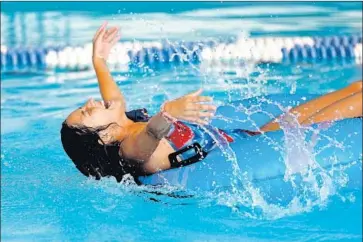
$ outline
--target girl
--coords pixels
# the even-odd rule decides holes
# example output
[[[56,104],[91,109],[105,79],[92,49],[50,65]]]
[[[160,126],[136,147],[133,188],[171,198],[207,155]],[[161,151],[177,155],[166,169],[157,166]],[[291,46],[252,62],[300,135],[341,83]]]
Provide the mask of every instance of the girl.
[[[215,106],[211,104],[212,98],[207,96],[201,96],[202,89],[184,96],[164,103],[157,114],[144,122],[140,122],[137,116],[146,117],[140,112],[126,112],[125,100],[117,85],[114,81],[107,67],[106,62],[111,49],[120,39],[119,30],[115,27],[107,28],[105,23],[97,31],[93,40],[93,64],[97,77],[100,91],[103,101],[88,100],[83,106],[73,111],[62,124],[61,137],[63,148],[79,170],[85,175],[94,177],[98,179],[105,176],[113,176],[120,182],[124,174],[130,174],[134,176],[149,174],[199,161],[204,158],[206,154],[214,149],[214,140],[201,129],[199,125],[206,125],[213,116],[216,110]],[[322,96],[294,108],[288,112],[298,115],[299,124],[308,125],[325,121],[331,121],[362,116],[362,81],[358,81],[343,89]],[[238,132],[247,135],[257,135],[261,133],[245,130],[239,130],[227,131],[217,130],[229,142],[233,142],[229,132]],[[276,118],[259,129],[263,132],[268,132],[280,129]],[[183,152],[190,150],[192,147],[197,153],[190,158],[183,157]],[[203,142],[198,142],[203,138]]]

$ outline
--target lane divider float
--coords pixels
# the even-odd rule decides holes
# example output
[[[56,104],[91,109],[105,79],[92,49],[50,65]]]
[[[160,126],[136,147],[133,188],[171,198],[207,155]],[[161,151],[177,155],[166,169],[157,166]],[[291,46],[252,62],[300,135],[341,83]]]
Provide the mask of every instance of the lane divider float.
[[[332,61],[343,59],[355,60],[358,64],[362,63],[362,35],[351,35],[347,36],[317,37],[282,37],[238,38],[234,41],[225,42],[221,41],[169,42],[152,41],[148,42],[118,42],[110,55],[108,62],[112,69],[121,69],[131,65],[141,66],[150,65],[170,65],[184,63],[207,63],[205,64],[232,62],[277,63]],[[92,43],[81,46],[76,46],[24,48],[24,47],[9,48],[1,45],[1,71],[44,70],[60,69],[69,70],[80,70],[89,69],[92,65]]]

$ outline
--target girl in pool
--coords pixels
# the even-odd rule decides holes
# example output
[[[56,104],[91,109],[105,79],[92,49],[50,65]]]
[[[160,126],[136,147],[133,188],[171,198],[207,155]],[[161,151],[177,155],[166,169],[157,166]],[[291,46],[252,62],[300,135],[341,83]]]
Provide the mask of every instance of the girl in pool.
[[[79,170],[85,175],[97,178],[114,176],[120,182],[124,174],[130,174],[135,177],[150,174],[199,161],[216,146],[213,139],[203,132],[202,126],[208,124],[216,110],[216,106],[211,104],[212,98],[207,96],[201,96],[202,89],[174,100],[165,102],[158,113],[144,122],[138,122],[146,115],[141,112],[126,112],[126,105],[125,100],[117,85],[114,81],[107,67],[106,62],[111,49],[120,39],[119,30],[115,27],[107,28],[105,23],[97,31],[93,40],[93,64],[97,77],[100,91],[103,101],[88,100],[84,105],[71,113],[62,124],[61,137],[63,148]],[[362,116],[362,81],[354,83],[343,89],[325,95],[293,108],[289,112],[297,115],[299,124],[306,125],[327,121],[331,121]],[[246,130],[218,131],[228,142],[233,142],[233,138],[227,133],[236,132],[245,135],[257,135],[263,132],[269,132],[281,128],[276,118],[260,128],[259,133]],[[183,152],[191,148],[195,149],[196,155],[189,158],[183,157]],[[202,138],[209,137],[204,142],[200,142]]]

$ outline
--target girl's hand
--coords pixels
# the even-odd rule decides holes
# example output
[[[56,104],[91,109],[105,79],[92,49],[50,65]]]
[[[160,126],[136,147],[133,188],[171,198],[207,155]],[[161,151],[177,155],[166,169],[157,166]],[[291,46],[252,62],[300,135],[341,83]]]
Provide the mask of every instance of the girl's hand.
[[[119,41],[121,36],[119,33],[119,28],[117,27],[112,27],[108,29],[106,29],[107,23],[106,21],[97,31],[93,39],[93,57],[98,57],[107,60],[108,57],[113,46]]]
[[[213,99],[207,96],[200,96],[202,89],[199,89],[198,91],[189,94],[175,100],[169,101],[164,104],[164,111],[171,116],[176,119],[190,122],[205,125],[207,125],[209,120],[214,116],[216,110],[216,106],[211,104],[202,104],[202,102],[211,102]]]

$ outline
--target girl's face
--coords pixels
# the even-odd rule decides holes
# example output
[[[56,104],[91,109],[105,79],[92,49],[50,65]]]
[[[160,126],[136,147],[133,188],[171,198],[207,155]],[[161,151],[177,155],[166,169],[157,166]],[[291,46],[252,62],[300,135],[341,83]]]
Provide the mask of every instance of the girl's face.
[[[89,99],[83,106],[79,108],[74,111],[67,117],[66,121],[68,125],[85,125],[83,126],[94,128],[107,125],[111,123],[117,123],[121,125],[123,118],[124,114],[122,109],[121,102],[109,101],[110,102],[96,101],[92,99]]]

